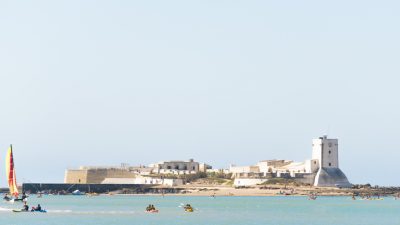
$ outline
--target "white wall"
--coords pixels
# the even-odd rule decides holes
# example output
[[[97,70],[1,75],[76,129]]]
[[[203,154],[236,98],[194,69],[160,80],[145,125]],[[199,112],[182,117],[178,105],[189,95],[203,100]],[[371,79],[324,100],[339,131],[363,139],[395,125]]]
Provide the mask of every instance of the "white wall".
[[[257,173],[260,172],[259,167],[257,166],[230,166],[230,170],[229,168],[230,173],[248,173],[253,172]]]
[[[306,173],[314,173],[318,171],[319,167],[319,160],[315,159],[311,159],[313,160],[306,160],[305,163],[305,167]]]
[[[134,178],[107,178],[101,183],[106,184],[152,184],[157,185],[174,186],[183,185],[183,180],[181,179],[166,179],[147,177],[138,177]]]
[[[178,186],[183,185],[183,180],[181,179],[163,179],[163,185],[170,186]]]
[[[260,179],[244,178],[236,178],[234,181],[234,186],[251,186],[264,183],[265,182],[269,180],[267,179]]]
[[[317,159],[319,162],[319,166],[322,167],[333,168],[337,168],[339,167],[338,158],[338,139],[329,139],[325,136],[317,139],[313,139],[312,150],[313,148],[312,159]]]
[[[264,161],[262,162],[258,162],[257,164],[259,168],[259,171],[265,173],[267,173],[270,167],[269,165],[268,167],[268,162]]]

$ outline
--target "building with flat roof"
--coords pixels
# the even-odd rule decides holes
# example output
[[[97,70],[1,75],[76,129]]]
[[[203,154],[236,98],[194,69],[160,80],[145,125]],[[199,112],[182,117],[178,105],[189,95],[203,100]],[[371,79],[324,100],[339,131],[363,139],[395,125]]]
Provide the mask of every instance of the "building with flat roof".
[[[256,165],[248,166],[230,166],[229,170],[234,178],[239,180],[233,184],[254,184],[255,180],[264,181],[268,178],[285,178],[294,179],[300,182],[316,186],[337,187],[351,187],[351,185],[344,173],[339,168],[338,145],[338,139],[328,139],[327,136],[323,136],[312,141],[312,158],[303,162],[295,162],[288,160],[266,160],[258,162]]]
[[[174,160],[172,161],[163,161],[149,165],[150,168],[153,168],[152,171],[155,174],[178,174],[176,175],[183,174],[194,174],[200,172],[206,172],[207,169],[211,169],[212,167],[211,166],[204,163],[195,162],[192,158],[187,161]]]
[[[150,181],[155,184],[166,184],[171,181],[175,185],[180,181],[175,181],[165,180],[163,175],[169,174],[176,175],[195,174],[201,172],[205,172],[212,167],[204,163],[195,162],[193,159],[186,161],[181,161],[177,160],[173,161],[165,161],[149,165],[150,166],[130,166],[127,164],[123,164],[119,167],[106,167],[86,166],[82,166],[78,169],[67,169],[65,172],[64,183],[99,184],[105,182],[107,183],[120,181],[126,183],[133,183],[138,184],[143,181],[144,182]],[[164,179],[163,182],[159,179]]]

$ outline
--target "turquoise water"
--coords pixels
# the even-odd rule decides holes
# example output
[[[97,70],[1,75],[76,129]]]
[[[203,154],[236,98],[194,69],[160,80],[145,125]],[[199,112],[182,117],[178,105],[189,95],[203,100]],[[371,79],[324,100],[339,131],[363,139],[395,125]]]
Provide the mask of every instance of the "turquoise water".
[[[43,196],[43,198],[30,197],[28,203],[33,206],[39,203],[50,212],[46,213],[14,213],[10,209],[23,207],[21,203],[12,204],[4,202],[0,204],[0,224],[9,225],[107,225],[124,224],[157,225],[267,225],[378,225],[400,225],[400,201],[390,198],[380,201],[364,201],[360,200],[354,201],[347,197],[320,197],[315,201],[308,200],[304,197],[218,197],[214,198],[206,197],[148,196],[98,196],[94,197],[80,196]],[[149,204],[153,204],[161,211],[157,214],[145,213],[144,209]],[[193,213],[185,213],[181,207],[182,203],[189,203],[197,210]]]

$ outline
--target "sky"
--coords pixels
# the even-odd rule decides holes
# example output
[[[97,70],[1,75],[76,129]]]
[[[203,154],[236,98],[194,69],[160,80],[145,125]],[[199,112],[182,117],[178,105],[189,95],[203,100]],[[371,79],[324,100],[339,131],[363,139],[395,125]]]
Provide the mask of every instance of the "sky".
[[[191,158],[211,165],[215,168],[227,168],[230,164],[251,165],[265,159],[286,159],[301,161],[311,158],[311,139],[327,134],[330,138],[339,138],[339,165],[351,182],[357,184],[400,185],[400,176],[397,172],[397,164],[400,157],[399,137],[400,119],[400,41],[400,3],[396,1],[187,1],[103,1],[99,0],[33,1],[0,1],[0,154],[0,162],[4,161],[7,147],[13,144],[17,178],[18,182],[63,182],[65,170],[83,165],[104,166],[118,166],[122,163],[133,165],[144,165],[165,160],[186,160]],[[0,169],[0,186],[6,186],[5,169]]]

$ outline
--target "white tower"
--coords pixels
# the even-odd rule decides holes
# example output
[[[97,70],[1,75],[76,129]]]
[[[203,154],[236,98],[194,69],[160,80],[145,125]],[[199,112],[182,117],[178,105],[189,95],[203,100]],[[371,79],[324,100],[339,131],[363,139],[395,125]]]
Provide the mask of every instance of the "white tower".
[[[345,174],[339,169],[338,150],[338,139],[328,139],[326,135],[317,139],[313,139],[312,150],[312,159],[318,161],[319,167],[318,171],[315,178],[314,186],[329,186],[348,187],[352,187],[348,180]]]
[[[335,168],[339,168],[338,159],[338,139],[328,139],[326,135],[317,139],[313,139],[312,150],[312,159],[316,159],[319,163],[319,167]]]

